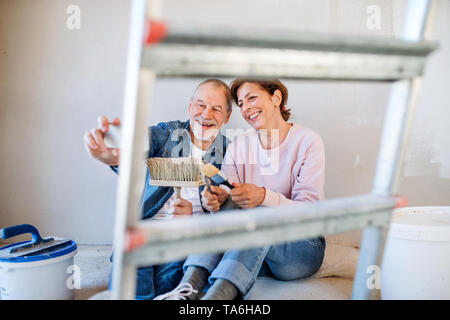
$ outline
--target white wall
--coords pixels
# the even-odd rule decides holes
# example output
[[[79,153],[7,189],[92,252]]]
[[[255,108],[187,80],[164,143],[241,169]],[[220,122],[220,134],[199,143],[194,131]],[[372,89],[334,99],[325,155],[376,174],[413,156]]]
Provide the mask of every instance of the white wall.
[[[1,0],[0,5],[0,75],[0,129],[0,204],[0,226],[7,226],[22,223],[32,223],[45,235],[53,234],[74,239],[82,243],[110,243],[112,239],[116,177],[98,163],[89,158],[83,146],[83,132],[96,124],[97,114],[121,113],[123,93],[128,15],[128,4],[123,0],[109,1]],[[66,8],[71,4],[78,4],[82,9],[81,30],[70,31],[66,27]]]
[[[122,0],[1,0],[0,8],[0,227],[27,222],[36,225],[44,235],[52,234],[67,237],[84,244],[111,244],[117,179],[106,167],[89,158],[83,146],[83,132],[95,126],[97,115],[121,116],[122,108],[129,4]],[[323,137],[326,150],[326,197],[331,198],[370,191],[383,119],[390,88],[389,84],[285,81],[289,91],[289,106],[293,112],[293,121],[313,129]],[[188,2],[165,0],[163,9],[166,20],[186,23],[285,28],[309,31],[356,33],[392,37],[400,34],[405,1],[374,0],[370,1],[352,0],[290,1],[286,0],[220,1],[192,0]],[[433,55],[427,68],[423,89],[416,111],[412,135],[407,150],[401,192],[409,198],[411,205],[450,205],[450,169],[449,136],[450,100],[445,87],[450,81],[450,3],[438,0],[439,6],[430,37],[441,41],[441,49]],[[189,98],[199,79],[163,79],[156,82],[154,102],[149,123],[177,119],[186,111]],[[66,29],[67,7],[74,4],[81,8],[81,30]],[[381,30],[367,28],[367,7],[374,4],[381,9]],[[248,128],[237,111],[233,113],[229,128]]]

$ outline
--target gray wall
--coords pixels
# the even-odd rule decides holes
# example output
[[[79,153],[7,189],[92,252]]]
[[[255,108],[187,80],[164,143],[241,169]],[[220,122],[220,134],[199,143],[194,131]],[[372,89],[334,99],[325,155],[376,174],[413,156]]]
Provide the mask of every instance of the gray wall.
[[[107,167],[89,158],[83,146],[83,132],[96,125],[97,115],[121,116],[122,110],[129,4],[122,0],[0,0],[0,227],[27,222],[36,225],[44,235],[52,234],[70,238],[82,244],[110,244],[112,240],[117,179]],[[290,93],[289,103],[294,115],[293,121],[313,129],[323,137],[326,150],[326,197],[331,198],[370,191],[379,143],[379,137],[390,86],[386,84],[286,81]],[[187,23],[286,28],[329,33],[340,32],[394,37],[400,35],[405,1],[374,0],[370,1],[352,0],[290,1],[286,0],[220,1],[190,0],[188,6],[177,0],[165,0],[162,14],[167,20]],[[433,55],[427,69],[406,154],[406,163],[402,173],[401,192],[408,197],[411,205],[450,205],[450,158],[449,139],[450,99],[446,91],[450,78],[450,5],[448,1],[437,0],[439,5],[430,37],[440,41],[441,49]],[[165,79],[157,81],[154,101],[149,124],[179,118],[187,109],[188,100],[199,79]],[[81,8],[81,30],[70,30],[66,27],[67,7],[74,4]],[[380,29],[367,28],[367,7],[375,4],[381,11]],[[235,110],[228,128],[249,128]]]

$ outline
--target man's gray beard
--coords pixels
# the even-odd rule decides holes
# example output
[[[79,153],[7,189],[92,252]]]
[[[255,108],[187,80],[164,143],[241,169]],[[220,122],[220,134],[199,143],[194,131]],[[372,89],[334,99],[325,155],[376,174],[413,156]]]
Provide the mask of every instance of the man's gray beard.
[[[219,129],[211,129],[207,130],[207,134],[206,135],[202,134],[205,133],[200,129],[198,129],[202,132],[197,132],[196,128],[194,125],[193,132],[194,136],[197,140],[204,141],[209,141],[217,136],[219,132]]]

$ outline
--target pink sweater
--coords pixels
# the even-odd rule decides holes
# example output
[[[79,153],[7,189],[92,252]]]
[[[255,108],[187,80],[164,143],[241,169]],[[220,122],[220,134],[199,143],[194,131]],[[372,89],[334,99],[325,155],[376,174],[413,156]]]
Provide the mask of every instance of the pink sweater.
[[[324,199],[324,173],[325,167],[323,142],[319,135],[307,128],[294,124],[282,144],[275,148],[269,150],[263,149],[259,141],[257,132],[253,131],[238,137],[228,146],[222,167],[222,172],[226,174],[230,182],[251,183],[266,188],[266,194],[262,206],[275,206],[293,204],[297,202],[310,202]]]

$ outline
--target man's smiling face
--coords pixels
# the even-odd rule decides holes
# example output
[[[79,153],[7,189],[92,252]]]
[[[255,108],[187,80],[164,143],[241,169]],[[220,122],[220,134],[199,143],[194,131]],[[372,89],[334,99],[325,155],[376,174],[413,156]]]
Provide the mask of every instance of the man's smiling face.
[[[190,129],[196,140],[209,141],[216,137],[222,125],[228,122],[231,112],[228,111],[227,106],[227,100],[224,88],[214,83],[206,83],[197,88],[192,98],[188,109],[190,121]]]

